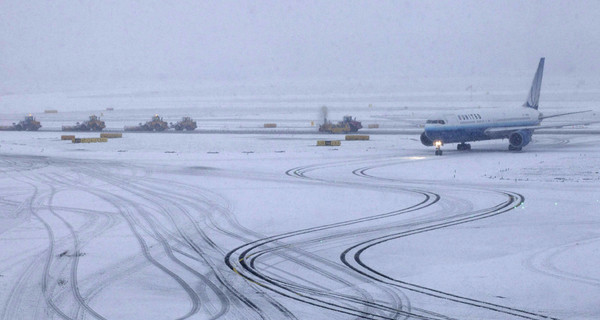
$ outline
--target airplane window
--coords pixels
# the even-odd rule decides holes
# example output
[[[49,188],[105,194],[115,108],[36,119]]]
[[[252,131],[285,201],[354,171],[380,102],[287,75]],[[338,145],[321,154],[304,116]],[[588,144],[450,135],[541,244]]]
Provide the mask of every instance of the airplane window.
[[[428,120],[427,119],[426,124],[445,124],[445,121],[443,120]]]

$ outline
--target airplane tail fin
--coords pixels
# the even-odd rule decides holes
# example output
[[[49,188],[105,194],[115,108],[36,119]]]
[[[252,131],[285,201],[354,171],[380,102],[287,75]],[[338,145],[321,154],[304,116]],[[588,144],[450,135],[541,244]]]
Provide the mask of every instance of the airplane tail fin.
[[[522,107],[527,107],[532,108],[537,110],[538,108],[540,93],[541,85],[542,81],[545,58],[543,57],[539,60],[539,64],[532,83],[528,97],[526,101]]]

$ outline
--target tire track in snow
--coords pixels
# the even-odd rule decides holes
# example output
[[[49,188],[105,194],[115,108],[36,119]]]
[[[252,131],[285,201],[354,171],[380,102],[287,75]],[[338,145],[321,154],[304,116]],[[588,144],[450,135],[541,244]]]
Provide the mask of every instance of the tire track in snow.
[[[600,279],[581,275],[574,272],[563,270],[556,265],[556,260],[562,255],[572,250],[586,246],[595,245],[600,241],[600,237],[596,236],[583,239],[557,247],[552,248],[538,252],[531,256],[523,262],[523,265],[530,270],[550,276],[558,279],[579,282],[596,287],[600,287]]]
[[[525,200],[524,196],[518,193],[503,191],[493,191],[508,197],[507,201],[489,208],[457,215],[444,219],[432,221],[416,228],[394,233],[364,241],[346,249],[340,256],[341,261],[350,268],[375,280],[418,293],[467,305],[526,319],[553,319],[546,315],[492,303],[477,299],[469,298],[406,282],[396,279],[377,271],[362,261],[361,256],[367,250],[379,244],[409,236],[489,218],[512,210],[520,206]],[[407,183],[406,180],[378,177],[367,174],[366,171],[381,167],[381,166],[370,166],[353,170],[354,174],[364,178],[388,181],[396,181],[400,183]],[[392,162],[383,166],[388,166],[397,164]]]
[[[188,219],[192,219],[184,208],[176,203],[173,199],[175,190],[170,189],[166,194],[156,190],[159,184],[155,182],[146,188],[141,182],[132,183],[120,181],[120,179],[115,179],[109,183],[117,185],[125,191],[154,203],[163,203],[157,207],[159,212],[170,220],[176,231],[168,236],[170,241],[175,241],[186,246],[191,248],[196,254],[200,255],[200,259],[196,258],[194,259],[201,262],[208,262],[201,249],[190,236],[186,234],[176,221],[178,215],[172,213],[166,206],[171,205],[179,208],[178,213],[183,213]],[[147,223],[153,226],[152,230],[156,238],[162,243],[164,248],[168,253],[169,257],[205,283],[214,293],[221,302],[221,307],[219,311],[210,317],[215,319],[224,316],[230,308],[230,304],[224,293],[206,277],[188,266],[174,256],[172,250],[179,251],[168,243],[167,238],[162,237],[160,233],[171,233],[167,230],[160,231],[163,227],[150,219],[146,219]],[[217,277],[220,284],[224,286],[246,305],[257,313],[262,318],[266,318],[257,306],[237,293],[223,278],[218,275],[218,272],[213,272]],[[196,231],[200,231],[199,227],[192,222]],[[95,178],[107,180],[104,174],[102,177],[98,176]],[[86,174],[94,174],[89,172]],[[210,246],[214,246],[213,242]],[[165,194],[169,195],[167,198]]]
[[[431,205],[439,199],[436,194],[418,193],[426,199],[414,205],[387,213],[318,227],[300,230],[250,242],[231,251],[226,258],[226,261],[231,268],[246,279],[286,297],[326,309],[358,317],[377,318],[395,318],[399,316],[410,316],[425,319],[433,317],[431,313],[425,316],[411,313],[396,306],[385,305],[368,299],[363,299],[347,295],[336,294],[322,290],[317,290],[289,283],[284,280],[274,279],[261,272],[256,266],[256,261],[265,254],[295,247],[303,243],[301,239],[294,243],[292,238],[318,233],[324,231],[329,233],[308,242],[340,238],[349,234],[344,232],[333,234],[328,232],[341,228],[359,225],[360,223],[392,217],[404,213],[414,211]],[[324,181],[306,176],[306,172],[320,168],[339,165],[338,163],[310,166],[291,169],[285,173],[289,176],[311,180],[320,183]],[[363,185],[355,184],[354,187],[366,187]],[[356,304],[364,306],[358,310]],[[333,185],[339,186],[342,184],[333,182]],[[348,186],[348,182],[344,182],[343,186]],[[435,318],[444,317],[435,314]],[[387,288],[379,288],[384,292]],[[291,245],[285,245],[286,241]],[[319,294],[321,298],[316,298]]]

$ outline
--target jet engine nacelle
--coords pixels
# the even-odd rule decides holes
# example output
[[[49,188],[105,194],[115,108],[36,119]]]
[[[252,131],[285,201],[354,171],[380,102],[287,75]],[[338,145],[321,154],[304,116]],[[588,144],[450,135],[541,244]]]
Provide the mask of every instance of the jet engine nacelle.
[[[420,140],[423,145],[428,146],[433,146],[433,141],[423,132],[420,137]]]
[[[509,137],[509,142],[512,147],[516,148],[520,148],[526,146],[531,140],[531,138],[532,132],[528,130],[518,130],[520,131],[513,132]]]

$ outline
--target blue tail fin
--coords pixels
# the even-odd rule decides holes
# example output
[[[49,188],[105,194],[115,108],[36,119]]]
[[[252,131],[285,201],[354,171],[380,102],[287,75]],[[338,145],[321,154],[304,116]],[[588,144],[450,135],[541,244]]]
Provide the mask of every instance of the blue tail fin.
[[[526,107],[532,108],[537,110],[538,108],[540,93],[541,85],[542,81],[545,58],[543,56],[540,61],[532,83],[528,97],[526,101],[523,106]]]

